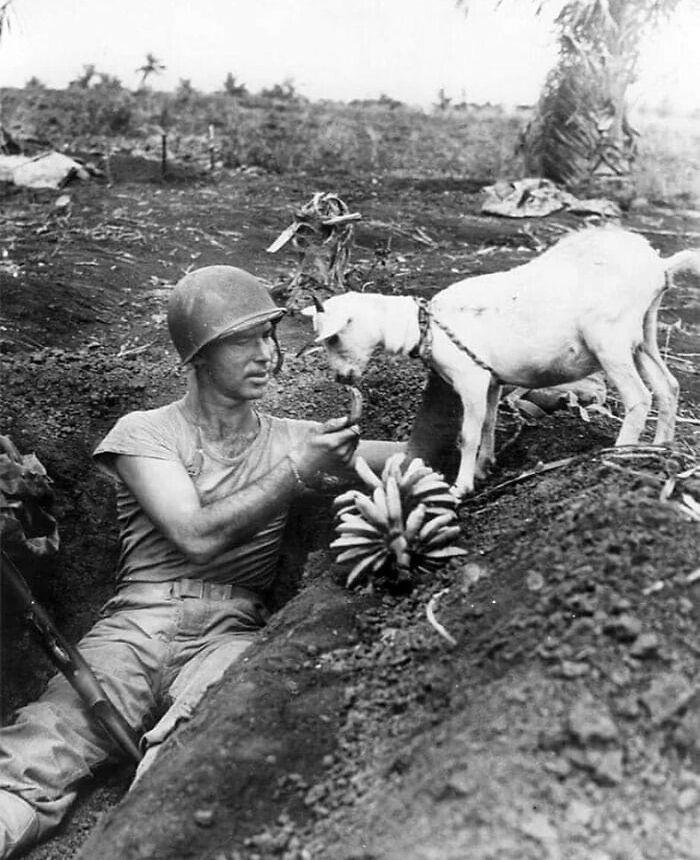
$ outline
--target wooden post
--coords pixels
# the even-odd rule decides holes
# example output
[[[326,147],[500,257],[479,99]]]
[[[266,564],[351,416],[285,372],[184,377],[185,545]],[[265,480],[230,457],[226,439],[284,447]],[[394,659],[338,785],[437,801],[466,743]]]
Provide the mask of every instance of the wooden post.
[[[166,178],[167,168],[167,134],[164,130],[161,134],[161,172],[162,178]]]
[[[215,168],[215,157],[214,134],[214,127],[211,123],[208,128],[208,146],[209,152],[210,170],[213,172]]]

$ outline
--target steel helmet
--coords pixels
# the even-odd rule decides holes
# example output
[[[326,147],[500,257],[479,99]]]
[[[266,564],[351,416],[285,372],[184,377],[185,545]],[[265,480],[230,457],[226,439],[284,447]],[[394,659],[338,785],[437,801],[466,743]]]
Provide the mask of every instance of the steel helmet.
[[[217,339],[258,325],[265,322],[278,320],[286,313],[285,309],[275,305],[266,287],[255,277],[241,269],[225,265],[217,265],[197,269],[187,274],[176,284],[170,297],[167,318],[171,339],[183,363],[189,362],[202,347]]]

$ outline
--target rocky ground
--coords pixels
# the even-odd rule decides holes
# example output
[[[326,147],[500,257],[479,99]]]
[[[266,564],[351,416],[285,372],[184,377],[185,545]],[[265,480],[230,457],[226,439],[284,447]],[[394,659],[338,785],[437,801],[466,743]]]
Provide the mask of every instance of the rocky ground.
[[[697,528],[686,503],[700,496],[697,477],[683,476],[696,464],[700,420],[698,372],[700,305],[697,281],[679,279],[661,314],[660,340],[682,389],[678,440],[669,451],[609,452],[618,424],[615,399],[611,416],[562,411],[517,429],[509,412],[501,415],[499,463],[490,480],[459,509],[466,559],[421,582],[410,596],[345,591],[327,549],[331,528],[327,498],[300,506],[287,562],[303,588],[276,616],[262,641],[209,699],[206,711],[181,732],[163,764],[119,804],[131,776],[125,767],[100,773],[61,832],[28,855],[33,860],[108,857],[324,860],[542,858],[583,860],[688,860],[700,857],[700,695],[698,667],[700,603]],[[189,267],[226,261],[252,270],[276,287],[288,282],[295,260],[288,251],[268,256],[264,250],[289,222],[290,210],[319,190],[334,190],[361,214],[349,283],[385,292],[429,294],[459,277],[524,263],[563,229],[583,223],[572,216],[516,221],[479,216],[477,185],[472,181],[304,175],[292,179],[241,172],[202,181],[92,183],[70,189],[70,204],[57,209],[51,192],[8,192],[1,224],[3,426],[22,451],[35,451],[54,480],[63,546],[52,571],[27,571],[33,586],[71,640],[87,630],[112,586],[116,555],[112,489],[91,467],[89,451],[118,416],[129,409],[163,403],[183,390],[163,326],[168,287]],[[295,354],[310,336],[306,322],[294,315],[281,324],[287,360],[264,405],[280,415],[328,417],[346,411],[347,393],[330,379],[319,353]],[[406,438],[425,377],[420,364],[377,358],[364,380],[367,437]],[[50,668],[8,605],[3,608],[3,716],[38,693]],[[698,214],[685,208],[646,203],[623,218],[665,254],[700,243]],[[427,621],[426,607],[437,594],[436,617],[457,643],[451,646]]]

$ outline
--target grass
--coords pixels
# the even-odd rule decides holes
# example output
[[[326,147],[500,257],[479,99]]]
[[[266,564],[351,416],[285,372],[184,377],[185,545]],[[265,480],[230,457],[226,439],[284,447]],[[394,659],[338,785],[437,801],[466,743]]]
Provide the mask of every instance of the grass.
[[[0,90],[0,118],[4,128],[19,140],[33,140],[35,145],[76,152],[126,152],[159,158],[162,132],[166,132],[169,156],[206,167],[211,163],[209,129],[213,130],[214,161],[225,167],[258,167],[270,172],[367,172],[411,176],[461,176],[485,181],[521,178],[524,164],[517,148],[528,119],[527,111],[507,112],[497,106],[472,106],[427,112],[387,99],[357,103],[312,102],[297,96],[203,94],[195,92],[184,95],[146,91],[133,93],[122,88],[97,86],[87,89],[50,90],[39,87]],[[640,133],[638,158],[632,179],[636,194],[650,199],[693,205],[700,200],[700,117],[657,116],[648,113],[635,118]]]

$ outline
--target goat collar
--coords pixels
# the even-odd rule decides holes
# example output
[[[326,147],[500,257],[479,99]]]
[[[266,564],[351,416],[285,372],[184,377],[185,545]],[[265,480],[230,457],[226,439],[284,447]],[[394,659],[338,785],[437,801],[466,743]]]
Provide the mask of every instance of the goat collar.
[[[422,298],[414,297],[418,312],[419,339],[417,344],[409,353],[410,358],[420,358],[426,366],[433,368],[432,349],[432,336],[431,321],[446,334],[449,339],[477,365],[490,373],[496,383],[502,384],[503,382],[495,371],[466,346],[448,326],[436,317],[431,308],[431,303]]]
[[[409,357],[414,358],[419,358],[429,366],[432,361],[432,333],[430,327],[430,321],[431,317],[430,304],[427,300],[421,298],[413,297],[417,307],[418,317],[419,337],[417,343],[409,352]]]

